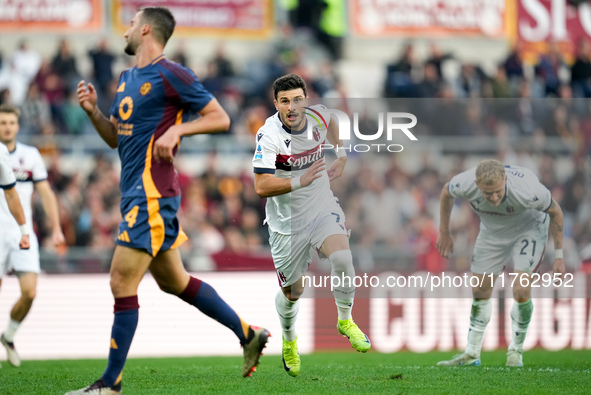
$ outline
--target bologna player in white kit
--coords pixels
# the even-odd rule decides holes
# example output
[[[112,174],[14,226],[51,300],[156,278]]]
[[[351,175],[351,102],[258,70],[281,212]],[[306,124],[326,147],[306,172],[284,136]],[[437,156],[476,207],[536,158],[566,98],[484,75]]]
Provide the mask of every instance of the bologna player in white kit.
[[[355,289],[352,282],[355,275],[347,232],[344,225],[344,214],[330,188],[330,181],[341,176],[346,162],[346,154],[341,150],[336,161],[326,171],[323,148],[326,138],[333,147],[342,146],[342,142],[338,139],[338,125],[330,120],[330,114],[326,113],[323,106],[307,107],[307,89],[304,81],[298,75],[291,74],[278,78],[273,85],[277,113],[267,119],[256,135],[256,149],[253,160],[256,193],[262,198],[267,198],[266,209],[266,222],[269,227],[271,251],[281,287],[276,296],[275,301],[283,333],[282,355],[285,370],[293,377],[300,373],[300,359],[297,348],[297,337],[295,326],[299,305],[298,300],[304,289],[303,276],[311,262],[310,247],[317,249],[330,260],[331,275],[352,280],[334,288],[333,292],[338,310],[337,332],[349,338],[352,347],[361,352],[369,351],[371,345],[369,340],[353,321],[351,315]],[[312,138],[308,139],[308,126],[312,127]],[[323,120],[318,124],[311,116]]]
[[[7,357],[10,364],[16,367],[20,366],[20,359],[15,349],[13,340],[16,332],[31,308],[36,292],[37,276],[40,270],[38,241],[32,229],[32,215],[31,198],[34,188],[40,195],[43,207],[51,225],[52,233],[52,241],[56,246],[62,244],[65,240],[59,222],[57,200],[47,180],[47,172],[42,158],[38,150],[34,147],[19,143],[15,140],[19,129],[18,119],[19,113],[16,108],[8,106],[0,106],[0,133],[1,149],[11,153],[8,158],[10,169],[15,173],[16,189],[22,205],[27,225],[23,232],[30,236],[30,249],[19,249],[19,226],[12,217],[6,200],[0,198],[0,226],[3,230],[0,248],[0,278],[6,273],[12,270],[17,274],[21,290],[21,296],[12,309],[8,326],[1,336],[0,341],[7,351]]]
[[[555,245],[554,278],[563,278],[565,271],[562,248],[563,234],[563,215],[560,207],[552,197],[550,191],[542,184],[531,170],[517,166],[506,166],[495,160],[484,160],[476,167],[454,176],[443,188],[440,205],[441,217],[440,234],[436,244],[441,255],[446,258],[453,252],[453,240],[449,231],[449,220],[455,197],[468,199],[473,209],[480,218],[480,229],[474,249],[471,268],[473,275],[484,281],[478,281],[482,286],[473,288],[473,302],[470,317],[470,326],[466,350],[450,360],[437,363],[443,366],[459,366],[480,365],[480,356],[485,330],[491,316],[491,297],[493,286],[491,279],[495,280],[502,271],[508,260],[512,258],[517,279],[513,284],[514,303],[511,312],[513,336],[507,352],[507,366],[522,366],[523,345],[533,310],[531,298],[531,275],[537,271],[543,256],[550,229]]]

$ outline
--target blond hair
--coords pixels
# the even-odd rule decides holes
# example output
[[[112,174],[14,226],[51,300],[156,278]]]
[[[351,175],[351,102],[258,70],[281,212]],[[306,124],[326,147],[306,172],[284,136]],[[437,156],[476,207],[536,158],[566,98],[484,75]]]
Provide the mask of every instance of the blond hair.
[[[491,185],[499,181],[505,177],[505,169],[504,165],[500,162],[494,159],[486,159],[479,163],[476,169],[476,180],[478,184]]]

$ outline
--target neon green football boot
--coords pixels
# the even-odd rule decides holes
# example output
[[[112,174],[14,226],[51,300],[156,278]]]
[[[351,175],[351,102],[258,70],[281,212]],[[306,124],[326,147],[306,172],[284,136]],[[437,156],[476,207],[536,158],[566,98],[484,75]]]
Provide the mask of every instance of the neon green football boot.
[[[297,337],[294,341],[288,342],[283,338],[282,352],[282,356],[284,368],[289,375],[293,377],[299,375],[301,366],[300,361],[300,357],[298,352],[297,343]]]
[[[337,328],[339,333],[344,336],[348,338],[350,342],[352,347],[358,351],[364,353],[368,351],[371,347],[371,343],[369,339],[359,328],[354,322],[352,318],[347,320],[338,320]]]

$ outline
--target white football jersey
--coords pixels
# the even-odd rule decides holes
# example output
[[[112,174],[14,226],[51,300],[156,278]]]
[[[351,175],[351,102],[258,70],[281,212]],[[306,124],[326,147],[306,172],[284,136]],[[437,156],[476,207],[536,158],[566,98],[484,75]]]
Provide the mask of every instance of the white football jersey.
[[[34,183],[47,179],[47,171],[43,160],[37,148],[23,144],[17,142],[14,151],[9,154],[10,165],[16,179],[16,188],[25,214],[26,222],[29,227],[30,234],[33,232],[32,223],[32,212],[31,199],[34,188]],[[12,229],[11,232],[19,232],[18,225],[16,221],[10,212],[4,194],[0,198],[0,226],[4,229]],[[5,145],[0,143],[1,149],[6,149]]]
[[[325,106],[317,105],[306,108],[306,122],[311,128],[311,138],[308,138],[308,126],[304,127],[301,132],[293,132],[282,124],[278,112],[267,119],[256,135],[256,148],[253,160],[254,172],[260,174],[273,174],[277,177],[285,179],[293,178],[303,175],[308,168],[316,161],[324,157],[324,148],[327,132],[327,127],[330,123],[330,114],[324,112]],[[266,209],[266,221],[271,231],[282,234],[290,234],[299,232],[310,223],[326,208],[335,205],[335,198],[331,190],[327,171],[323,170],[320,178],[313,181],[310,185],[289,193],[267,198]]]
[[[453,177],[449,183],[449,193],[455,198],[464,198],[468,199],[472,208],[480,218],[480,237],[491,237],[498,241],[507,241],[514,240],[521,234],[548,220],[546,212],[550,207],[552,200],[551,192],[540,182],[535,174],[527,168],[516,166],[505,166],[505,172],[507,177],[505,195],[501,203],[495,207],[489,204],[476,185],[476,168],[472,168]]]
[[[8,150],[4,144],[0,144],[0,187],[4,189],[8,189],[15,186],[16,179],[11,166],[10,158]],[[4,197],[4,194],[1,195]]]

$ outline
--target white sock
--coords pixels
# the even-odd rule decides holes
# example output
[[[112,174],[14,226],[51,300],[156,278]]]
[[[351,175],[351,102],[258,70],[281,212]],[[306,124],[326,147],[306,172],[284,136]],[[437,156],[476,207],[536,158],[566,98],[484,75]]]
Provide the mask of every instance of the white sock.
[[[276,295],[275,302],[277,312],[282,329],[283,336],[286,341],[294,341],[297,337],[297,333],[295,329],[295,324],[299,308],[299,301],[290,301],[285,295],[280,288]]]
[[[347,320],[352,318],[352,308],[354,300],[355,299],[335,299],[336,305],[337,305],[338,319],[341,320]]]
[[[511,342],[508,349],[523,352],[523,346],[528,328],[533,312],[533,303],[530,298],[528,301],[521,303],[514,301],[511,312],[513,334]]]
[[[329,258],[331,265],[331,277],[338,277],[338,286],[334,286],[333,293],[337,307],[338,317],[339,320],[346,320],[351,319],[351,314],[355,293],[354,280],[355,272],[352,261],[352,255],[350,250],[341,250],[332,253]],[[337,284],[336,279],[334,284]]]
[[[481,352],[485,331],[486,327],[490,320],[492,312],[492,303],[490,299],[482,300],[475,300],[474,298],[472,305],[470,317],[470,327],[468,335],[468,343],[465,352],[469,355],[475,357],[479,357]]]
[[[5,331],[4,330],[4,335],[5,339],[9,342],[13,342],[14,336],[16,333],[21,324],[21,322],[19,322],[15,321],[11,318]]]

